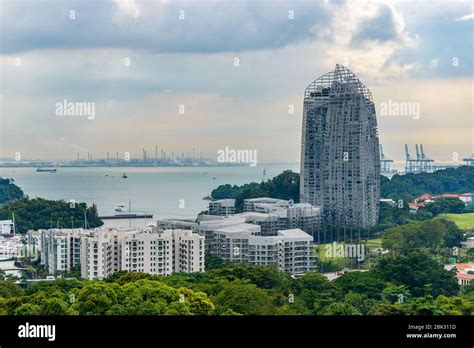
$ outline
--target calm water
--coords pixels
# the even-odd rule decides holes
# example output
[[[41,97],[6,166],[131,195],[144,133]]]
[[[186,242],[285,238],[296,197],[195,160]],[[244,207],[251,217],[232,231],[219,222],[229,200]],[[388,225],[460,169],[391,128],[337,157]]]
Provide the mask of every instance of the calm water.
[[[244,166],[238,167],[170,167],[142,168],[58,168],[57,173],[37,173],[35,168],[0,168],[0,176],[14,179],[16,184],[31,198],[38,197],[49,199],[63,199],[67,201],[85,202],[89,204],[96,203],[100,215],[114,215],[116,205],[124,205],[128,211],[128,199],[132,201],[132,212],[144,212],[153,214],[153,219],[166,217],[185,218],[195,218],[198,213],[207,207],[209,201],[201,200],[218,186],[224,184],[240,185],[254,181],[258,182],[262,181],[262,172],[266,169],[266,178],[272,178],[288,168],[299,173],[299,164],[260,164],[255,167]],[[106,226],[128,226],[129,220],[104,220]],[[138,219],[132,221],[132,226],[145,226],[145,221]],[[129,176],[126,180],[121,177],[124,172]],[[180,207],[180,200],[184,200],[184,207]]]

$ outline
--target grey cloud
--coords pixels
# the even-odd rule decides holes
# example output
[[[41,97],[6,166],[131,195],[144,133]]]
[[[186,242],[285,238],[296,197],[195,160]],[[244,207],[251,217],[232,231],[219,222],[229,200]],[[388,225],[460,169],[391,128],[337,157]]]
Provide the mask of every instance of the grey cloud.
[[[395,41],[399,39],[399,34],[397,31],[394,15],[392,9],[387,5],[380,4],[376,16],[366,21],[358,28],[357,32],[353,35],[351,45],[356,46],[366,41],[374,41],[378,42],[391,41]]]
[[[117,3],[110,1],[53,1],[45,2],[23,1],[19,2],[7,1],[2,5],[1,16],[2,39],[1,52],[7,54],[31,50],[52,49],[109,47],[148,51],[156,53],[170,53],[183,52],[206,53],[279,48],[294,42],[312,39],[311,28],[316,25],[330,25],[331,15],[329,8],[323,2],[303,1],[287,1],[283,2],[269,1],[189,1],[157,2],[144,0],[134,2],[140,13],[137,17],[122,10]],[[76,18],[72,21],[69,17],[70,10],[74,10]],[[294,11],[294,20],[288,19],[289,11]],[[184,11],[185,19],[179,20],[180,10]]]

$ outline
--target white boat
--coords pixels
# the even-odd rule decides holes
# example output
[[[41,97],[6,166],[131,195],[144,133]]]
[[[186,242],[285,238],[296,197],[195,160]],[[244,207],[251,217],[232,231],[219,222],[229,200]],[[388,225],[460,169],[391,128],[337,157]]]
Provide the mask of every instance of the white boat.
[[[122,205],[120,205],[116,207],[115,210],[117,212],[124,212],[124,206]]]

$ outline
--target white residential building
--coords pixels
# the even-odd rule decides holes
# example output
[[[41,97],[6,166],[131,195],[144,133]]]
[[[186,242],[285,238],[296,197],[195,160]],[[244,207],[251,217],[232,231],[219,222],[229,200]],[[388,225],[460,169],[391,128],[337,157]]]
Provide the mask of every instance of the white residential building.
[[[254,224],[260,226],[261,230],[257,235],[270,236],[277,235],[278,231],[279,230],[287,228],[288,222],[287,224],[286,211],[282,210],[272,213],[246,212],[233,215],[235,217],[243,217],[246,223]]]
[[[5,235],[9,235],[14,233],[14,224],[12,220],[0,220],[0,234]]]
[[[266,197],[262,197],[258,198],[244,199],[244,212],[254,212],[269,213],[276,210],[280,208],[287,208],[293,202],[290,200],[285,200]]]
[[[269,265],[274,264],[281,270],[289,272],[296,275],[311,271],[315,269],[315,257],[313,249],[313,237],[299,229],[284,230],[280,230],[276,236],[258,236],[235,225],[230,227],[219,229],[215,231],[215,246],[213,253],[227,262],[240,262],[249,263],[255,265]]]
[[[212,215],[228,216],[234,214],[235,212],[235,199],[220,199],[222,200],[217,200],[209,202],[209,214]]]
[[[139,233],[128,234],[125,238],[122,247],[121,269],[124,270],[144,272],[152,274],[167,275],[176,272],[185,272],[187,273],[204,271],[204,237],[197,234],[189,230],[166,230],[162,232],[143,231]]]
[[[246,219],[243,217],[229,216],[229,217],[206,215],[199,215],[199,224],[193,228],[193,231],[198,233],[200,235],[205,237],[205,248],[207,252],[211,251],[214,247],[215,230],[217,229],[235,225],[244,224]]]
[[[81,277],[89,279],[102,278],[108,277],[117,271],[121,270],[121,254],[122,250],[121,246],[126,236],[138,231],[131,229],[98,229],[83,237],[81,241]]]
[[[204,272],[204,237],[189,230],[171,230],[159,231],[153,228],[140,229],[134,228],[110,228],[87,230],[78,229],[64,230],[41,230],[39,236],[37,231],[28,231],[28,241],[39,248],[41,255],[41,263],[47,267],[50,274],[54,274],[59,271],[71,271],[75,267],[80,267],[82,278],[93,279],[99,279],[107,277],[120,270],[137,271],[153,274],[167,275],[176,272]]]
[[[321,211],[319,207],[315,207],[308,203],[298,203],[289,206],[286,210],[287,224],[287,229],[293,229],[297,228],[302,230],[311,235],[314,235],[314,232],[320,227],[321,219]]]
[[[33,233],[27,232],[31,236],[27,239],[37,245],[32,246],[31,243],[29,247],[38,248],[40,253],[40,263],[45,266],[50,274],[56,274],[58,271],[63,272],[69,272],[80,266],[80,255],[81,251],[80,246],[81,240],[81,236],[88,232],[82,229],[51,229],[49,230],[39,230],[40,236],[40,242],[38,243],[37,234],[35,238]]]
[[[158,231],[162,231],[170,229],[182,229],[189,230],[193,229],[193,227],[197,226],[197,222],[193,220],[181,219],[159,219],[156,224]]]
[[[276,230],[273,228],[268,228],[268,221],[274,221],[273,225],[277,224],[279,229],[289,229],[298,228],[312,235],[320,227],[321,221],[321,211],[319,207],[315,207],[308,203],[298,203],[294,204],[292,200],[287,201],[283,200],[263,197],[263,198],[244,199],[244,211],[271,215],[277,217],[273,219],[269,218],[266,224],[262,224],[262,235],[276,235]]]

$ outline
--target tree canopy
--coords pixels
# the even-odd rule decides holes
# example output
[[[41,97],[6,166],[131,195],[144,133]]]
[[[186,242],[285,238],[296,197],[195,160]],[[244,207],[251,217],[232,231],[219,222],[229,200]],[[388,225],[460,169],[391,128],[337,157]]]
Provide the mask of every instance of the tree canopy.
[[[23,198],[8,203],[0,207],[0,220],[7,219],[11,219],[13,212],[15,216],[17,232],[24,233],[30,230],[36,230],[40,229],[82,227],[84,226],[84,213],[86,215],[88,227],[93,228],[103,225],[103,221],[98,217],[97,208],[94,204],[89,208],[86,203],[70,203],[63,200],[48,200],[40,198],[29,199]]]
[[[22,198],[24,195],[23,191],[18,186],[14,184],[14,180],[9,178],[1,178],[0,176],[0,204],[2,204],[13,200]]]

